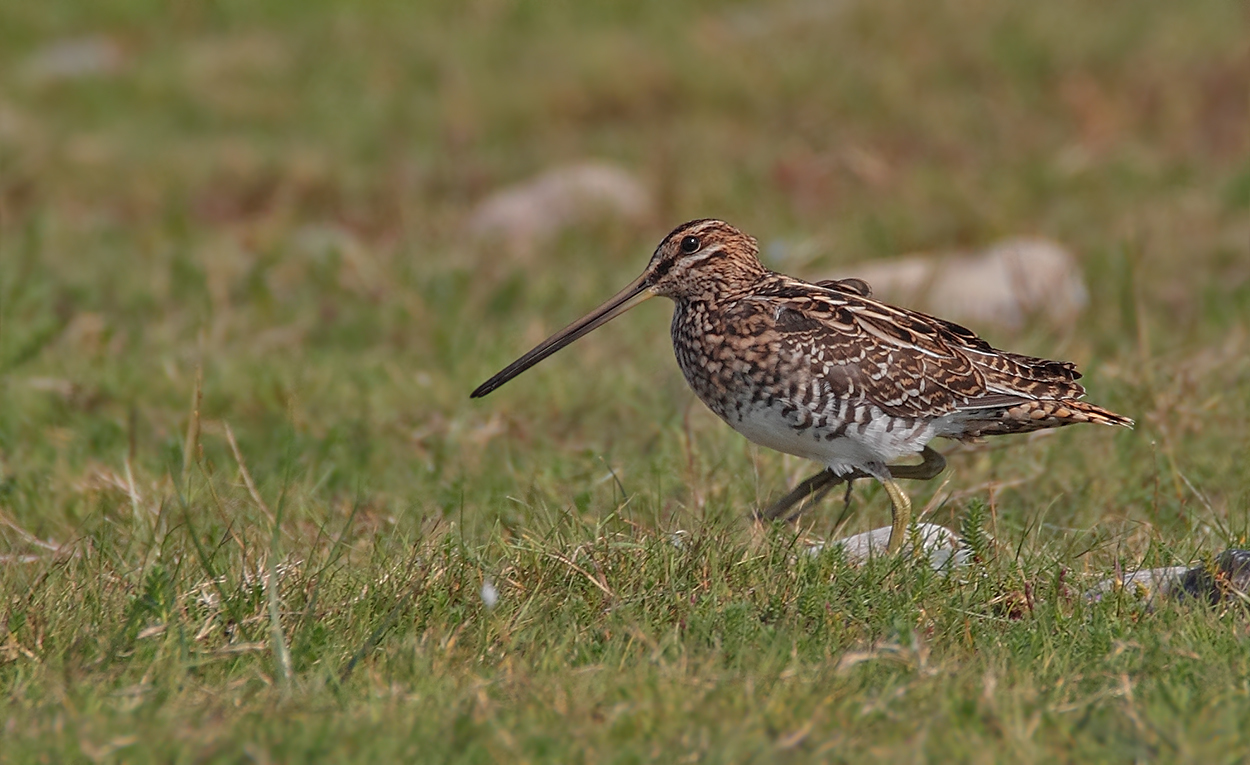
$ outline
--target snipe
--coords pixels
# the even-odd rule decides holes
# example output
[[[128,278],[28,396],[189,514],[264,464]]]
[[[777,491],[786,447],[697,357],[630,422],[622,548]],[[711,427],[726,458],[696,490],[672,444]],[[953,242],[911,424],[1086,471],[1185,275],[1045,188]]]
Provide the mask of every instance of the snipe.
[[[911,515],[910,501],[894,479],[929,479],[944,469],[945,460],[927,445],[936,436],[965,440],[984,436],[1028,432],[1082,422],[1132,426],[1131,419],[1080,400],[1084,394],[1075,365],[999,351],[960,325],[873,300],[867,284],[857,280],[808,283],[770,271],[759,262],[757,241],[721,220],[692,220],[674,230],[658,245],[643,275],[601,306],[547,339],[474,390],[471,397],[483,397],[533,365],[647,299],[659,295],[675,301],[671,332],[677,362],[697,396],[729,425],[755,443],[822,463],[825,467],[760,515],[781,518],[796,503],[851,478],[872,476],[883,485],[891,500],[893,520],[889,550],[900,548]],[[924,458],[920,465],[888,465],[892,461],[918,453]]]

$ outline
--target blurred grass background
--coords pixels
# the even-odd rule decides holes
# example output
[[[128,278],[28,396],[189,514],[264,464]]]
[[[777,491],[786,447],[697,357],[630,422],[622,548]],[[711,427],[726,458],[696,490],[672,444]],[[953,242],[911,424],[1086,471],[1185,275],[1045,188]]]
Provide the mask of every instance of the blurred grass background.
[[[0,3],[0,626],[6,750],[31,756],[128,760],[407,756],[584,760],[919,757],[1103,758],[1220,756],[1247,708],[1244,616],[1112,607],[1091,615],[1063,596],[1065,575],[1096,577],[1123,565],[1183,563],[1245,541],[1250,450],[1250,20],[1242,3],[882,3],[186,2],[90,2]],[[1133,434],[1081,428],[952,461],[950,490],[966,492],[932,517],[955,524],[973,499],[992,503],[992,532],[1012,549],[972,591],[889,567],[854,573],[833,562],[789,563],[793,535],[752,533],[740,518],[811,470],[805,463],[753,448],[699,406],[670,359],[666,311],[652,305],[596,333],[481,403],[466,393],[500,366],[637,275],[658,239],[681,220],[724,217],[772,246],[814,241],[813,259],[777,265],[804,277],[849,262],[913,251],[979,247],[1011,234],[1044,234],[1074,249],[1091,288],[1091,305],[1076,329],[973,327],[999,347],[1078,361],[1094,401],[1137,418]],[[611,161],[632,171],[656,196],[650,220],[577,225],[526,258],[468,235],[469,211],[495,188],[586,158]],[[853,531],[884,524],[885,498],[860,486]],[[1002,620],[1001,599],[1052,586],[1048,607]],[[340,684],[343,667],[377,629],[376,651]],[[476,594],[485,577],[500,584],[500,607],[488,613]],[[257,486],[256,499],[241,482],[226,423]],[[888,642],[894,659],[845,663]],[[679,549],[666,543],[679,528],[701,541]],[[287,674],[275,646],[287,641],[295,667]],[[264,574],[286,572],[270,603]],[[652,597],[689,603],[652,613]],[[1029,480],[990,494],[988,481]],[[914,489],[921,506],[941,483]]]

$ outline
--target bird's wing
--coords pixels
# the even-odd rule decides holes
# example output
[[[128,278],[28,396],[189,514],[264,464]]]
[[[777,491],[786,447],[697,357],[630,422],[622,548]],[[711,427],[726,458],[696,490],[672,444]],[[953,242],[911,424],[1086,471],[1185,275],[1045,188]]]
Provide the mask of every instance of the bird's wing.
[[[845,292],[849,292],[858,296],[868,298],[872,296],[871,286],[865,280],[855,277],[847,277],[849,278],[825,280],[814,282],[815,286],[837,291]]]
[[[851,400],[870,402],[892,415],[903,417],[935,417],[959,411],[1013,406],[1024,401],[1081,398],[1085,390],[1075,381],[1081,376],[1072,364],[998,351],[965,327],[929,315],[880,303],[853,290],[814,285],[779,276],[775,282],[744,297],[742,311],[757,313],[769,327],[769,341],[795,365],[806,359],[808,378],[817,379]]]

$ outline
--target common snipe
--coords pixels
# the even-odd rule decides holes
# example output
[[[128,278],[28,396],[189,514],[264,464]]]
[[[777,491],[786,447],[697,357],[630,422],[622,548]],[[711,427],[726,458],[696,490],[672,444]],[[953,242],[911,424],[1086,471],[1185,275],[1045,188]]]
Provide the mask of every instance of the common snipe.
[[[851,478],[871,476],[881,483],[891,499],[893,520],[889,550],[899,549],[912,512],[908,496],[896,485],[895,478],[930,479],[944,468],[945,460],[927,445],[933,438],[974,439],[983,436],[1027,432],[1082,422],[1132,426],[1130,419],[1080,400],[1084,394],[1075,365],[999,351],[959,324],[873,300],[868,285],[858,280],[809,283],[770,271],[759,262],[757,241],[723,221],[706,219],[680,225],[660,242],[643,274],[607,302],[538,345],[477,388],[470,396],[482,397],[555,352],[656,294],[675,301],[671,335],[678,364],[698,397],[733,428],[757,444],[822,463],[825,467],[761,515],[780,518],[796,503]],[[923,464],[891,466],[887,463],[920,452]]]

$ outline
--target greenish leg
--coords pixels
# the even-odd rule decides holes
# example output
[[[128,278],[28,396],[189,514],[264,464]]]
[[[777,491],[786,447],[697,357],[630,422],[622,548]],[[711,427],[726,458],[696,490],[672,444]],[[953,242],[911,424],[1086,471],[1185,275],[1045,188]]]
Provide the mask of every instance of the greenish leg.
[[[933,479],[944,470],[947,464],[945,457],[940,453],[927,446],[926,445],[921,453],[922,460],[921,464],[911,465],[891,466],[889,469],[892,476],[897,479],[918,480],[924,481]]]
[[[869,474],[856,470],[845,476],[838,476],[826,469],[807,478],[786,495],[768,507],[755,513],[756,520],[774,520],[793,521],[801,514],[820,502],[832,488],[843,483],[847,483],[849,493],[850,483],[853,479],[869,477]],[[942,454],[927,446],[921,452],[922,462],[915,465],[890,466],[888,471],[895,479],[918,480],[931,480],[945,469],[947,462]]]
[[[756,512],[756,520],[792,520],[808,508],[819,502],[835,486],[848,479],[838,476],[829,470],[825,469],[803,481],[790,492],[766,509]],[[790,513],[790,509],[797,504],[799,508]]]
[[[893,554],[897,553],[901,547],[905,537],[910,520],[911,512],[911,503],[908,497],[900,488],[893,478],[887,477],[881,480],[882,485],[891,499],[892,508],[892,526],[887,548],[888,553]]]

